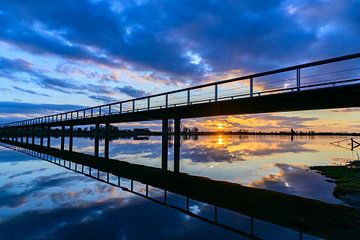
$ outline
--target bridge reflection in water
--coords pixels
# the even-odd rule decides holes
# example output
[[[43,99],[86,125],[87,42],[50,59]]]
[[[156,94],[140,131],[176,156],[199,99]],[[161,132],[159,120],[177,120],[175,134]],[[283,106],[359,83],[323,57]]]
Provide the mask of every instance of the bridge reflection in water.
[[[214,204],[214,199],[209,198],[205,195],[187,191],[181,191],[184,189],[179,188],[174,191],[167,181],[154,181],[148,172],[154,171],[154,168],[125,163],[118,161],[106,160],[89,155],[66,151],[44,148],[40,146],[32,145],[1,143],[2,146],[42,159],[57,165],[119,188],[125,191],[130,192],[151,201],[177,210],[190,216],[238,234],[247,239],[318,239],[321,238],[307,234],[300,230],[296,230],[265,221],[258,218],[244,214],[233,208],[227,204],[227,198],[217,198],[217,204]],[[182,176],[175,175],[188,182],[189,186],[201,187],[202,185],[198,179],[187,175]],[[126,171],[118,171],[114,166],[114,164],[121,168],[125,166],[137,168],[139,174],[134,174],[134,177],[129,176],[135,172],[131,171],[130,175]],[[218,181],[206,179],[210,184],[214,184],[214,188],[217,188]],[[164,177],[169,180],[173,180],[171,175]],[[89,158],[86,162],[83,158]]]

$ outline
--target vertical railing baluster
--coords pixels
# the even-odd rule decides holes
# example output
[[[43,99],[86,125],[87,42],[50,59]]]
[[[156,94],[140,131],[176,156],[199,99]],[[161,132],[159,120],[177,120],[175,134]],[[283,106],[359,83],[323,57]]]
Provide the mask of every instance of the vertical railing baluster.
[[[133,112],[135,112],[135,100],[132,100],[132,104]]]
[[[215,84],[215,102],[217,102],[218,98],[218,84]]]
[[[149,112],[150,109],[150,97],[148,97],[147,100],[147,108]]]
[[[168,94],[166,94],[165,97],[165,107],[168,108]]]
[[[250,97],[253,97],[253,78],[250,78]]]
[[[191,101],[190,96],[190,89],[188,89],[187,92],[187,105],[190,105],[190,99]]]
[[[297,85],[296,83],[297,89],[297,91],[300,91],[301,86],[300,77],[300,69],[298,69],[300,68],[296,69],[296,81]]]

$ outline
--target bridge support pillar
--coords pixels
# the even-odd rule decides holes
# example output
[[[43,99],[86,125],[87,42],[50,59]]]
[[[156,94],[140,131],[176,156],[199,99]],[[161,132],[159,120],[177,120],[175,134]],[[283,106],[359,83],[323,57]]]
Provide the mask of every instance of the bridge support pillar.
[[[162,162],[161,164],[162,170],[167,171],[168,169],[168,119],[163,119],[162,122],[162,154],[161,156]]]
[[[99,132],[100,124],[98,123],[96,123],[95,126],[94,139],[95,137],[95,144],[94,149],[95,153],[95,157],[99,157]]]
[[[105,136],[105,142],[104,151],[105,149],[104,155],[105,159],[109,159],[109,146],[110,130],[110,124],[108,123],[106,123]]]
[[[34,127],[32,127],[32,143],[34,146],[35,142],[35,132],[36,128]]]
[[[72,152],[73,148],[73,125],[70,125],[69,136],[69,151]]]
[[[44,140],[44,129],[43,125],[40,129],[40,146],[43,146]]]
[[[29,144],[29,130],[28,126],[25,130],[25,135],[26,141],[25,139],[26,144]]]
[[[174,119],[174,171],[175,173],[179,173],[180,169],[180,134],[180,123],[181,123],[180,119]]]
[[[20,128],[20,134],[21,140],[20,138],[22,144],[24,142],[23,137],[24,139],[24,128]]]
[[[61,129],[61,150],[63,151],[65,148],[65,126],[62,126]]]
[[[51,146],[51,127],[49,126],[47,130],[47,147],[50,148]]]
[[[16,142],[17,142],[17,130],[15,127],[13,130],[13,141]]]

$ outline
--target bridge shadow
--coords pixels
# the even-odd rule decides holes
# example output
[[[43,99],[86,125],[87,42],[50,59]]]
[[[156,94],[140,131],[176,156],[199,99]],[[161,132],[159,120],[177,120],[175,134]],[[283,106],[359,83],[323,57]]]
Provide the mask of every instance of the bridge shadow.
[[[149,200],[174,209],[193,217],[236,233],[249,239],[319,239],[313,236],[329,239],[358,239],[360,232],[360,211],[346,206],[332,204],[271,191],[251,188],[228,182],[212,180],[208,178],[161,170],[157,168],[123,162],[118,160],[92,156],[87,154],[67,151],[35,145],[2,140],[2,146],[39,158],[68,169],[85,175],[97,180],[120,188]],[[204,210],[199,212],[199,206]],[[202,211],[208,214],[201,215]]]

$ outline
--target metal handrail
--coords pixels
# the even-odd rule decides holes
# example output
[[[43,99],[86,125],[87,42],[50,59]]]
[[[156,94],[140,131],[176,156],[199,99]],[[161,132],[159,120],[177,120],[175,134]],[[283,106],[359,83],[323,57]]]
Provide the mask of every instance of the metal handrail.
[[[163,96],[165,104],[161,105],[157,104],[155,108],[167,108],[178,105],[190,105],[197,102],[216,101],[224,99],[218,95],[218,86],[228,83],[247,80],[249,81],[249,94],[241,94],[241,96],[258,96],[262,94],[267,93],[291,90],[297,90],[299,91],[304,88],[315,87],[308,85],[302,86],[301,81],[300,70],[306,68],[339,62],[352,59],[360,58],[360,53],[355,53],[353,54],[347,55],[308,63],[267,71],[219,81],[195,86],[147,96],[106,104],[60,113],[37,118],[13,122],[0,125],[0,128],[16,126],[27,126],[42,123],[46,123],[61,122],[69,120],[73,120],[96,117],[108,115],[119,114],[131,112],[136,112],[139,110],[144,111],[153,109],[151,106],[151,98]],[[296,87],[276,89],[275,91],[269,90],[261,92],[254,92],[254,79],[256,78],[292,71],[296,69],[296,77],[291,79],[296,80]],[[202,100],[191,101],[191,90],[199,89],[209,87],[214,86],[214,98],[210,99],[209,98]],[[181,103],[169,104],[169,95],[181,92],[187,95],[187,101]],[[147,106],[140,109],[136,109],[136,102],[147,99]],[[332,84],[339,84],[341,81],[329,82],[315,86],[320,86]],[[119,105],[118,112],[112,113],[111,107]],[[130,103],[130,108],[125,111],[122,109],[123,105],[127,104]],[[226,96],[226,98],[235,98],[240,96],[239,94],[232,96]],[[107,107],[107,111],[101,111]],[[90,114],[86,113],[90,110]],[[96,110],[97,114],[93,112]],[[333,71],[328,74],[334,73]]]

